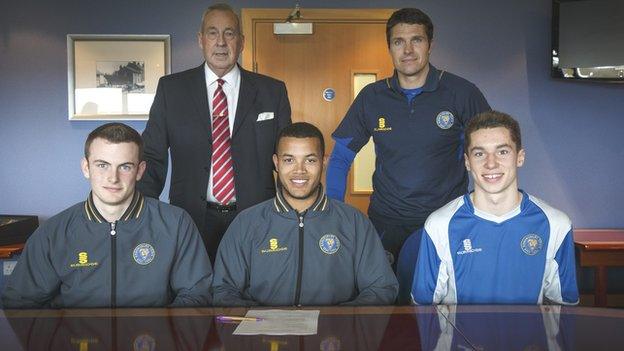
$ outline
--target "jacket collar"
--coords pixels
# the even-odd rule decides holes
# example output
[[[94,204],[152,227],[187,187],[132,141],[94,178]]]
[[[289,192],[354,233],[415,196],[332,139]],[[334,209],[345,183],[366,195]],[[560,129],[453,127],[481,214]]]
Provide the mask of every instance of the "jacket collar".
[[[140,192],[135,190],[132,200],[129,206],[119,220],[122,221],[127,221],[133,219],[139,218],[144,206],[145,201],[143,196]],[[99,223],[106,223],[107,221],[99,212],[96,207],[93,201],[93,194],[90,192],[88,197],[84,204],[84,208],[87,218],[91,221]]]
[[[293,211],[295,211],[286,200],[283,195],[283,191],[281,183],[278,180],[276,183],[276,196],[274,199],[274,207],[278,213],[287,213]],[[324,191],[322,184],[319,184],[318,194],[316,199],[314,203],[308,210],[318,212],[327,210],[328,199]]]
[[[423,91],[435,91],[438,87],[441,79],[445,71],[436,69],[432,64],[429,64],[429,71],[425,83],[422,87]],[[393,76],[386,79],[386,86],[394,91],[403,94],[398,80],[398,75],[395,69]]]

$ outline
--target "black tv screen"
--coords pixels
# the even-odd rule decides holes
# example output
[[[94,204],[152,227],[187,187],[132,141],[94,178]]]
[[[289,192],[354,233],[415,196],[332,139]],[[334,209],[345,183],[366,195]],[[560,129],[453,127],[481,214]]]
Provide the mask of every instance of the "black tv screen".
[[[619,82],[624,82],[624,0],[553,0],[552,23],[552,76],[557,78],[596,81]]]

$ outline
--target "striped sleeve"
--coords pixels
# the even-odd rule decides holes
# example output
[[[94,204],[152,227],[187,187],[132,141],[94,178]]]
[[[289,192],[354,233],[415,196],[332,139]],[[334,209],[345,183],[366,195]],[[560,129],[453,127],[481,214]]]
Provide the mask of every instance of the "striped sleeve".
[[[425,229],[423,232],[419,252],[415,270],[411,293],[413,302],[424,305],[427,304],[439,303],[441,301],[434,301],[434,297],[438,283],[439,272],[441,265],[441,260],[438,255],[434,244],[430,236]]]
[[[559,288],[553,293],[552,289],[549,291],[545,291],[545,295],[549,300],[563,304],[577,304],[579,301],[579,295],[577,286],[575,266],[575,258],[572,229],[566,235],[555,255],[555,261],[557,265],[557,275],[559,282]]]

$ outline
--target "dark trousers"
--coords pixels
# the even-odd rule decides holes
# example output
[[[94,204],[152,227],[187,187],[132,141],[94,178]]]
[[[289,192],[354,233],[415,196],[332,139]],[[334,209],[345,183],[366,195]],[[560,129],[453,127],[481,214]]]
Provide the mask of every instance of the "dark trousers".
[[[377,218],[369,217],[374,226],[381,240],[383,246],[386,251],[386,254],[394,272],[396,273],[397,269],[397,263],[399,254],[405,240],[413,233],[423,227],[424,223],[409,225],[399,225],[387,223]]]
[[[219,244],[225,232],[237,214],[237,210],[226,210],[213,208],[207,204],[206,211],[205,221],[203,226],[200,230],[201,235],[212,265],[214,265]]]

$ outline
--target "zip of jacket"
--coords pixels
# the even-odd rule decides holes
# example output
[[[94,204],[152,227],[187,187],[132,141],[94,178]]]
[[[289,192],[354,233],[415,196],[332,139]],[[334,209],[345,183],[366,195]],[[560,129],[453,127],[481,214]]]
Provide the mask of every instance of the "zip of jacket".
[[[116,269],[117,271],[116,262],[116,233],[117,235],[116,229],[117,221],[114,222],[110,222],[111,251],[111,308],[116,308]]]
[[[300,302],[301,288],[303,266],[304,244],[304,223],[303,221],[305,213],[300,214],[297,212],[299,222],[298,226],[299,226],[299,245],[298,268],[298,272],[296,284],[295,301],[294,306],[301,306]]]

